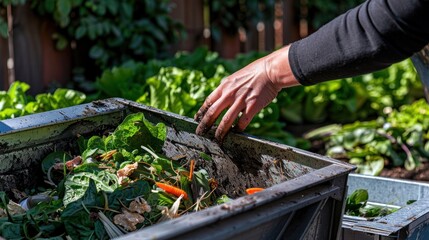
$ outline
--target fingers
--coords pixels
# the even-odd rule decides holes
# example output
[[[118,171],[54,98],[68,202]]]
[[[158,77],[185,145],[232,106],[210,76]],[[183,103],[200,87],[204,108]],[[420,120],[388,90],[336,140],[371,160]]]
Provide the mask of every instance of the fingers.
[[[235,120],[236,119],[237,119],[240,113],[244,108],[245,106],[240,102],[242,101],[237,101],[234,105],[230,107],[230,108],[223,117],[222,120],[217,128],[215,135],[215,139],[220,143],[221,143],[233,124]]]
[[[239,116],[240,112],[242,115],[239,119],[236,127],[239,131],[243,131],[248,126],[252,119],[264,106],[255,99],[245,101],[249,94],[243,94],[239,99],[228,97],[218,97],[218,92],[213,92],[206,100],[195,116],[195,120],[200,122],[196,130],[196,134],[201,135],[205,134],[212,126],[223,110],[229,108],[223,117],[215,133],[215,139],[221,144],[226,135],[235,121]]]
[[[203,117],[211,106],[215,103],[217,99],[219,99],[221,95],[221,91],[220,91],[216,89],[216,90],[211,93],[206,99],[203,104],[195,115],[194,118],[195,121],[200,122],[202,122],[201,121]]]
[[[253,118],[263,107],[262,107],[255,103],[256,104],[249,104],[248,106],[243,112],[241,116],[238,121],[236,128],[239,130],[237,131],[244,131],[245,128],[249,125]]]
[[[209,106],[208,104],[203,110],[202,108],[202,115],[197,116],[200,120],[200,122],[198,125],[196,130],[196,134],[201,135],[205,134],[211,127],[216,120],[222,112],[226,108],[230,107],[230,102],[222,98],[217,101]]]

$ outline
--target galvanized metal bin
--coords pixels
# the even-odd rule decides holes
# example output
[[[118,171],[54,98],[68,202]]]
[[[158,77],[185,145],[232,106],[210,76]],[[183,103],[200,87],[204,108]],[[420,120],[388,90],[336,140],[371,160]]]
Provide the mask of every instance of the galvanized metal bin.
[[[22,188],[40,180],[39,172],[41,159],[56,148],[64,150],[76,147],[73,143],[77,135],[87,135],[112,130],[131,112],[143,112],[148,120],[154,123],[163,122],[168,126],[168,139],[163,149],[168,157],[183,154],[190,158],[198,159],[202,152],[211,156],[213,161],[198,161],[201,166],[208,170],[209,174],[217,179],[223,192],[236,199],[231,202],[216,206],[169,221],[154,225],[126,235],[123,239],[231,239],[235,238],[262,239],[337,239],[339,235],[345,197],[348,172],[353,170],[354,166],[305,151],[284,145],[262,140],[242,134],[229,134],[222,147],[212,141],[213,131],[205,137],[194,135],[196,124],[192,119],[148,107],[121,99],[107,99],[73,107],[8,120],[0,121],[0,190],[8,191],[13,188]],[[244,189],[254,186],[266,187],[266,190],[252,195],[245,196]]]
[[[394,240],[398,239],[417,240],[417,239],[424,240],[429,239],[429,184],[419,182],[379,177],[350,174],[348,182],[348,194],[350,194],[355,190],[360,188],[368,190],[369,196],[369,202],[397,206],[402,208],[397,211],[381,218],[372,221],[368,221],[363,218],[344,216],[342,227],[342,239],[347,240],[379,240]],[[418,200],[408,206],[406,202],[410,200]]]

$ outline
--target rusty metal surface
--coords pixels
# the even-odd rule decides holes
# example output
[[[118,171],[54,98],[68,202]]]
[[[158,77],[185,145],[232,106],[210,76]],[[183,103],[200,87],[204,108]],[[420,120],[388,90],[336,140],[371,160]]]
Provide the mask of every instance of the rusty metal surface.
[[[93,134],[114,129],[128,113],[143,112],[146,118],[153,123],[164,122],[168,129],[167,140],[163,148],[166,156],[173,158],[179,156],[196,160],[196,167],[202,167],[218,180],[221,192],[237,198],[230,203],[210,208],[203,211],[183,216],[178,219],[138,231],[135,236],[148,236],[159,239],[175,238],[179,234],[193,234],[204,228],[211,228],[214,222],[228,221],[238,228],[236,233],[245,233],[246,226],[239,222],[246,216],[254,216],[255,211],[259,214],[249,231],[265,239],[271,239],[272,235],[266,233],[272,224],[277,224],[275,229],[285,236],[298,227],[293,224],[300,219],[304,227],[300,227],[301,237],[325,239],[336,238],[341,219],[348,173],[356,168],[352,165],[288,146],[259,139],[243,134],[229,134],[222,146],[210,140],[213,136],[213,131],[204,137],[195,135],[196,122],[192,119],[156,109],[122,99],[107,99],[87,104],[0,122],[0,180],[24,171],[40,163],[44,156],[54,149],[72,151],[77,134]],[[243,197],[245,189],[254,186],[267,187],[266,191]],[[27,182],[38,181],[34,171],[28,176],[21,176]],[[5,190],[20,186],[16,183],[0,187]],[[203,160],[202,154],[208,155],[212,160]],[[295,221],[285,222],[288,216]],[[224,231],[223,239],[227,239],[228,234]],[[215,233],[222,230],[216,227]]]

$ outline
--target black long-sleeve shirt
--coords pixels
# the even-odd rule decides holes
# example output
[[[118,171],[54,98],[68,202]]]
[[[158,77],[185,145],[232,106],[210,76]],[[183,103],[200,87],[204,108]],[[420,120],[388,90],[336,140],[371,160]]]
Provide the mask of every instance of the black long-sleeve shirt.
[[[409,57],[429,43],[429,0],[369,0],[352,9],[325,25],[317,31],[309,36],[292,44],[289,51],[289,60],[294,75],[302,85],[310,85],[329,80],[354,76],[382,69]]]

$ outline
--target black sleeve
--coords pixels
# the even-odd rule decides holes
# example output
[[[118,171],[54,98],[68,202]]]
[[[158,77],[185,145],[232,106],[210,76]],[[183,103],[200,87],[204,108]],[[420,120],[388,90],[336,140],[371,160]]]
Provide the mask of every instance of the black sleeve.
[[[429,43],[429,0],[368,0],[357,7],[336,18],[309,36],[292,44],[289,51],[289,61],[294,75],[302,85],[310,85],[329,80],[354,76],[382,69],[409,57]]]

